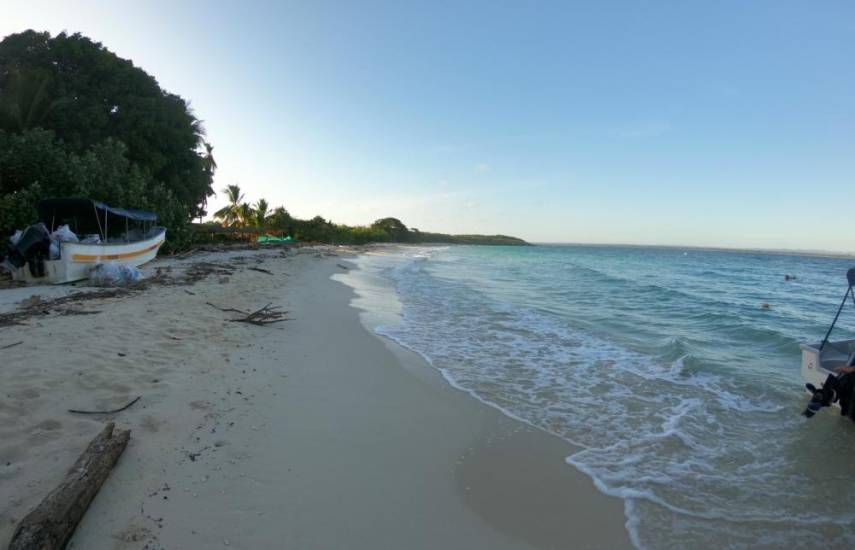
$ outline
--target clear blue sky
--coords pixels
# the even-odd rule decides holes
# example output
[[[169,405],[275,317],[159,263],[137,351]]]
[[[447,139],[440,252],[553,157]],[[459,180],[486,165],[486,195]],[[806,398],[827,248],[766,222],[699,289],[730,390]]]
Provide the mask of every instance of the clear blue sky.
[[[163,87],[190,100],[206,127],[219,165],[215,188],[238,182],[251,200],[263,197],[303,218],[318,214],[337,222],[361,224],[389,214],[423,230],[514,234],[535,241],[589,242],[818,249],[855,252],[855,2],[786,1],[564,2],[236,2],[4,1],[1,35],[26,29],[83,32],[156,76]]]

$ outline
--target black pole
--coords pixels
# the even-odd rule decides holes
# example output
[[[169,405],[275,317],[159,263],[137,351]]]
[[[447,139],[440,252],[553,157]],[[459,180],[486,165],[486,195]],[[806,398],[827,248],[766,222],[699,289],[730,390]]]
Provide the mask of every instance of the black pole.
[[[844,295],[843,299],[839,308],[830,327],[827,332],[820,346],[819,350],[822,351],[837,321],[842,310],[846,303],[847,299],[849,295],[853,291],[853,287],[851,284]],[[855,293],[853,293],[853,303],[855,303]],[[850,270],[851,273],[854,270]]]

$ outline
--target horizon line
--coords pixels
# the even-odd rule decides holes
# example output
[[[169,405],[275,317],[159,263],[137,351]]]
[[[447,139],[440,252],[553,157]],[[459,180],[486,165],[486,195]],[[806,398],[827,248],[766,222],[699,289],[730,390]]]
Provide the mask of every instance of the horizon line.
[[[855,251],[845,252],[811,249],[763,248],[748,248],[716,246],[682,245],[656,244],[605,243],[566,242],[554,241],[527,241],[534,245],[549,246],[572,246],[630,248],[654,248],[705,251],[735,252],[750,253],[760,253],[772,255],[792,255],[824,257],[855,260]]]

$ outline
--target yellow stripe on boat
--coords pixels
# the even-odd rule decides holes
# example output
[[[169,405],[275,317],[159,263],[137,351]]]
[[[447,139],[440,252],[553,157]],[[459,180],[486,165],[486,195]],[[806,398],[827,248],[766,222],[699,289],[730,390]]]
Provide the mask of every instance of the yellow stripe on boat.
[[[101,254],[97,255],[75,254],[72,255],[72,262],[91,262],[103,260],[121,260],[140,256],[160,247],[164,243],[162,241],[147,248],[140,250],[131,252],[114,254]]]

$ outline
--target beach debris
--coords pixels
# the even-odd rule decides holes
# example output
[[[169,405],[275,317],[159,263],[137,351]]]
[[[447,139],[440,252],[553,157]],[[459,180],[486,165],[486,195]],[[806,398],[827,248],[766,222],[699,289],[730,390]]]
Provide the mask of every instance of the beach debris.
[[[35,307],[41,304],[43,301],[40,295],[35,294],[25,299],[20,302],[19,307],[27,309]]]
[[[266,269],[255,267],[250,267],[246,269],[263,273],[270,275],[274,275],[275,274],[271,271]]]
[[[794,275],[785,274],[784,279],[786,281],[796,280],[798,278]]]
[[[247,312],[233,308],[222,308],[206,301],[206,304],[223,312],[237,313],[245,317],[229,319],[228,322],[239,322],[251,324],[259,326],[263,326],[287,320],[285,316],[286,312],[281,311],[279,307],[269,304],[253,312]]]
[[[126,294],[128,290],[121,288],[84,292],[78,292],[50,300],[44,300],[38,295],[34,295],[19,304],[18,310],[0,315],[0,327],[16,325],[23,325],[22,321],[35,316],[48,315],[52,312],[71,315],[80,314],[78,309],[71,313],[64,313],[70,305],[92,300],[118,297]]]
[[[765,303],[761,304],[761,309],[766,310],[770,310],[771,308],[771,307],[768,303]]]
[[[348,267],[343,265],[339,263],[335,264],[340,268],[346,271],[350,269]]]
[[[4,350],[23,344],[23,341],[19,341],[14,343],[13,343],[0,347],[0,350]]]
[[[263,326],[287,320],[284,316],[285,312],[280,311],[278,307],[271,307],[271,303],[249,314],[242,318],[232,319],[228,320],[231,322],[239,322],[251,324],[259,326]]]
[[[209,262],[198,262],[193,264],[186,270],[185,281],[188,284],[192,284],[206,278],[211,275],[216,275],[225,276],[234,274],[235,268],[231,266]]]
[[[114,410],[104,411],[90,411],[71,409],[68,410],[69,413],[82,414],[115,414],[123,411],[129,408],[142,398],[138,396],[127,404],[120,408]]]
[[[61,315],[92,315],[97,314],[101,312],[100,310],[81,310],[77,309],[67,308],[60,312]]]
[[[142,278],[142,274],[137,268],[123,264],[119,264],[111,262],[106,262],[102,263],[98,263],[89,270],[89,283],[94,286],[116,287],[125,286],[139,282]]]
[[[111,422],[93,439],[68,472],[62,482],[42,500],[40,504],[23,518],[17,526],[8,547],[11,550],[37,549],[44,550],[58,550],[65,547],[88,508],[119,459],[126,447],[130,438],[130,430],[113,432],[115,424]]]
[[[245,315],[247,314],[246,312],[233,308],[222,308],[214,304],[209,302],[205,302],[207,306],[208,305],[223,312],[232,312]]]

